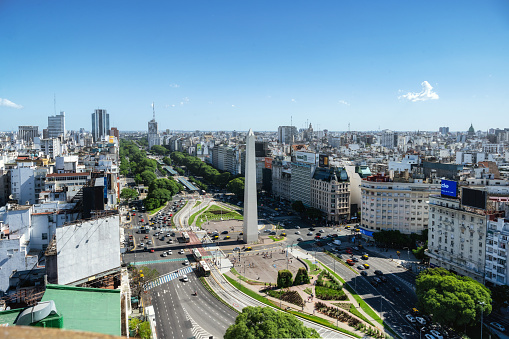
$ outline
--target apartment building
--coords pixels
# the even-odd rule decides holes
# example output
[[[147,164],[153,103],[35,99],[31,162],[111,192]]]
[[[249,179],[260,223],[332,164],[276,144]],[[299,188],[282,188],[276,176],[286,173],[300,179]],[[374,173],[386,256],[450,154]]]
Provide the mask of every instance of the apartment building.
[[[276,196],[287,200],[291,200],[291,192],[290,188],[291,180],[291,163],[288,161],[284,161],[283,159],[275,158],[272,162],[272,193]]]
[[[509,271],[508,267],[509,259],[509,219],[503,217],[501,213],[501,215],[491,217],[488,221],[486,244],[486,263],[485,267],[486,271],[485,276],[485,280],[495,285],[509,285]],[[509,199],[505,198],[506,202]]]
[[[350,184],[348,175],[345,168],[335,167],[329,168],[318,168],[316,169],[310,182],[311,186],[310,193],[310,206],[320,210],[325,213],[328,222],[339,223],[350,219]]]
[[[361,226],[370,230],[398,230],[402,233],[406,234],[415,233],[419,234],[424,230],[428,228],[428,207],[427,203],[429,196],[440,192],[440,184],[427,183],[420,179],[413,179],[408,177],[402,182],[396,181],[387,176],[379,174],[361,180]]]
[[[429,197],[430,213],[430,223],[428,239],[428,254],[431,266],[439,266],[458,274],[468,276],[480,282],[484,282],[485,260],[487,231],[487,215],[481,210],[462,205],[459,199],[437,195]]]

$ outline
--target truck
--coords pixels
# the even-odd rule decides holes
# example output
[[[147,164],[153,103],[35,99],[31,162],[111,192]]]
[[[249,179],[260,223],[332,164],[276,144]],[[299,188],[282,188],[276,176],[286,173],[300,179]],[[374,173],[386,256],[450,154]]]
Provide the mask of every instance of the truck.
[[[351,266],[352,266],[356,263],[351,259],[347,259],[346,262]]]

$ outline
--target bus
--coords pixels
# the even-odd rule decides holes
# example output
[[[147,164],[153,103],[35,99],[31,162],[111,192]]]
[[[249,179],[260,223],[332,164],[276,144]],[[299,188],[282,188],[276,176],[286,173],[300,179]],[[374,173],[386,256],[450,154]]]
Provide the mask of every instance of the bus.
[[[202,256],[198,249],[194,248],[192,251],[194,259],[198,262],[202,260]]]
[[[190,242],[190,238],[187,232],[182,232],[182,236],[183,240],[185,243],[189,243]]]
[[[198,272],[204,276],[210,276],[211,272],[209,267],[207,263],[203,260],[199,262],[198,268]]]

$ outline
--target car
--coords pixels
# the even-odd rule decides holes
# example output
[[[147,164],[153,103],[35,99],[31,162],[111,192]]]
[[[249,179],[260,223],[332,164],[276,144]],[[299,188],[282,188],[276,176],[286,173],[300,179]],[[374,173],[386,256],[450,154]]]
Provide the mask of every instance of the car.
[[[434,330],[430,330],[430,334],[434,335],[432,336],[435,337],[437,339],[443,339],[443,335],[438,331],[433,329]]]
[[[400,293],[401,291],[401,290],[397,285],[396,287],[395,285],[394,290],[396,293]]]
[[[298,226],[295,226],[296,229],[300,229],[300,226],[296,225]]]
[[[144,222],[144,219],[140,219],[141,222]]]
[[[188,282],[189,280],[187,276],[188,275],[183,275],[182,280],[184,282]]]
[[[366,254],[365,253],[362,257],[362,259],[367,260],[368,260],[369,256]]]
[[[150,237],[147,235],[145,235],[144,239],[148,239]]]
[[[247,247],[246,246],[245,251],[251,251],[252,249],[252,247]]]
[[[182,254],[184,254],[185,253],[184,249],[182,249],[177,253]]]
[[[190,264],[189,261],[190,260],[185,260],[184,262],[184,266],[185,264],[186,266]]]
[[[364,267],[361,265],[359,265],[358,264],[357,269],[362,270],[364,270]]]
[[[358,258],[354,257],[351,259],[355,262],[358,262],[360,260]]]
[[[154,248],[151,248],[150,251],[152,253],[154,253]]]
[[[168,244],[172,244],[173,242],[172,238],[171,240],[170,238],[167,242]]]
[[[387,282],[387,278],[384,276],[380,276],[379,279],[383,282]]]
[[[502,332],[506,331],[505,330],[505,327],[497,322],[491,322],[490,325],[496,329]]]
[[[360,249],[356,246],[354,246],[353,248],[354,250],[358,250]]]
[[[380,270],[376,270],[373,272],[377,275],[383,275],[383,272]]]
[[[424,318],[420,317],[415,317],[416,321],[420,324],[422,325],[426,325],[426,320]]]
[[[378,277],[374,277],[373,280],[374,280],[378,283],[381,283],[381,281]]]
[[[171,236],[174,237],[175,237],[175,232],[171,233]]]
[[[301,237],[300,237],[296,240],[300,242],[303,241],[305,240]]]
[[[228,231],[224,230],[226,231],[221,232],[221,234],[228,234]]]
[[[376,280],[372,279],[371,281],[370,279],[370,283],[374,286],[377,286],[378,284]]]
[[[172,250],[168,250],[167,253],[168,255],[172,255]]]
[[[311,227],[310,229],[309,227],[309,231],[315,231],[315,228]]]
[[[165,252],[161,253],[162,258],[163,257],[166,257],[168,255],[166,254],[168,253]]]
[[[407,320],[411,322],[411,323],[415,323],[416,321],[416,320],[412,315],[408,314],[406,316]]]
[[[142,241],[139,245],[139,247],[143,247],[144,245],[144,244]]]
[[[152,240],[150,240],[146,243],[149,245],[153,244],[152,243]]]
[[[295,234],[300,235],[302,233],[300,231],[296,231]]]
[[[369,274],[365,271],[361,271],[361,275],[363,276],[367,276]]]
[[[230,239],[230,235],[229,237],[228,235],[224,237],[224,240]]]
[[[314,234],[312,232],[308,232],[307,235],[307,236],[311,236]]]
[[[136,216],[136,213],[133,212],[132,215],[135,216]]]
[[[324,233],[326,232],[322,229],[318,232],[323,233]]]
[[[352,254],[354,253],[350,250],[348,249],[344,252],[348,254]]]
[[[276,235],[276,232],[272,231],[268,234],[271,235]]]
[[[365,269],[369,269],[370,268],[369,264],[363,264],[363,265]]]
[[[167,232],[166,237],[170,237],[170,233],[168,233]]]
[[[437,339],[432,335],[427,333],[424,335],[426,339]]]

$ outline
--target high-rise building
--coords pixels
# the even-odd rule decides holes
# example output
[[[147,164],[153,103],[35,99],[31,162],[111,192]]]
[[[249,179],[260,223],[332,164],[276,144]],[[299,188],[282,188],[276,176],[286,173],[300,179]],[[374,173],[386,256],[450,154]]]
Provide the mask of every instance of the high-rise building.
[[[39,136],[38,127],[39,126],[19,126],[18,129],[18,138],[23,140],[28,143],[33,142],[34,138]]]
[[[109,122],[109,114],[103,109],[96,109],[92,115],[92,131],[93,141],[96,142],[105,136],[109,135],[109,129],[110,131]]]
[[[65,112],[61,111],[60,115],[50,116],[48,118],[48,136],[47,138],[51,139],[56,138],[62,135],[66,136],[65,135]]]
[[[398,134],[394,132],[389,130],[385,130],[382,132],[381,139],[381,145],[387,148],[394,148],[397,146]]]
[[[298,134],[297,128],[293,126],[279,126],[278,129],[278,142],[282,144],[291,144],[297,136]]]
[[[155,114],[154,103],[152,103],[153,111],[153,119],[148,122],[148,141],[149,149],[150,149],[155,145],[160,145],[160,139],[158,133],[158,125],[155,119]]]
[[[439,129],[439,133],[445,135],[449,133],[449,127],[440,127]]]

